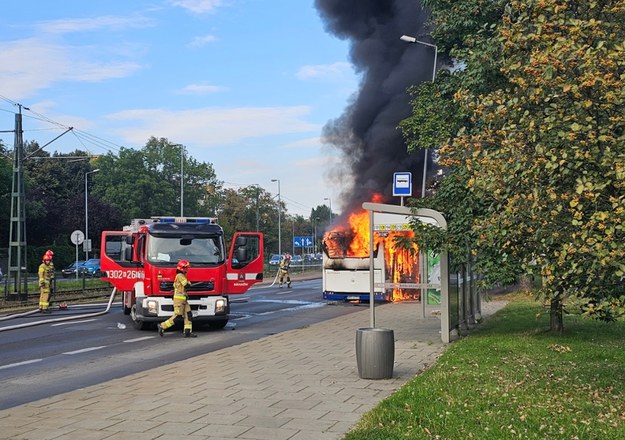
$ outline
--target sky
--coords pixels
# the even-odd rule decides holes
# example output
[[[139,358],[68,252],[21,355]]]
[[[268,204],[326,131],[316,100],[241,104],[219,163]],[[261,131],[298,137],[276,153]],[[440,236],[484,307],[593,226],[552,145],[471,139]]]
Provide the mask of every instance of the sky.
[[[257,184],[277,197],[279,178],[280,196],[290,214],[309,218],[312,208],[331,205],[334,212],[340,212],[341,179],[328,179],[328,170],[342,158],[334,150],[321,142],[322,127],[330,120],[339,117],[358,88],[359,78],[349,59],[349,44],[326,31],[312,0],[52,0],[40,1],[5,2],[0,15],[0,131],[13,130],[18,102],[23,108],[23,141],[37,141],[48,153],[85,150],[94,155],[118,152],[121,147],[141,149],[152,136],[185,146],[187,153],[197,161],[213,164],[217,177],[228,189]],[[12,133],[0,133],[5,145],[12,149],[14,140]],[[54,140],[71,126],[74,130]]]

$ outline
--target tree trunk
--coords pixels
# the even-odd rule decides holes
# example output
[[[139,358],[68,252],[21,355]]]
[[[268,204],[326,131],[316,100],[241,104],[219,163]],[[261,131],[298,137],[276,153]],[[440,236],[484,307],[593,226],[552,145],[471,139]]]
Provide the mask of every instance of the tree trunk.
[[[550,331],[557,333],[562,333],[564,329],[563,322],[563,311],[562,302],[559,298],[555,298],[551,300],[550,307]]]

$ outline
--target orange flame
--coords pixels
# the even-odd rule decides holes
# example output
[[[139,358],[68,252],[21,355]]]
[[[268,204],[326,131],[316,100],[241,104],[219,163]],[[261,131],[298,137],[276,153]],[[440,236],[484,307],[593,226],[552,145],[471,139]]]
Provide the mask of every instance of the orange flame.
[[[350,213],[346,225],[336,225],[324,234],[323,244],[330,258],[368,257],[370,248],[369,213],[363,210]],[[395,240],[400,236],[410,238],[414,237],[414,231],[409,230],[405,231],[391,231],[374,234],[374,249],[383,249],[387,276],[386,282],[401,283],[418,283],[420,278],[419,271],[419,250],[417,244],[412,244],[411,248],[405,249],[395,245]],[[397,301],[407,299],[419,299],[419,290],[394,288],[392,294],[392,300]],[[382,196],[374,196],[373,201],[378,203]]]

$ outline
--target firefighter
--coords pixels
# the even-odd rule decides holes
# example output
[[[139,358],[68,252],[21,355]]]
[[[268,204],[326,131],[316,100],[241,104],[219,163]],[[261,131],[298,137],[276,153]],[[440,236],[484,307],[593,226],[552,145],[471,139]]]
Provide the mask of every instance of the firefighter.
[[[290,254],[285,253],[284,257],[279,265],[279,287],[281,288],[283,284],[284,279],[286,278],[287,288],[291,288],[291,281],[289,273],[291,258]]]
[[[51,313],[49,300],[50,298],[51,286],[55,276],[54,271],[54,267],[52,260],[54,254],[52,250],[47,250],[43,256],[42,261],[38,269],[38,283],[40,291],[39,310],[42,313]]]
[[[178,316],[182,316],[184,320],[184,337],[197,337],[197,335],[192,332],[192,325],[191,320],[192,312],[187,300],[187,287],[191,285],[186,276],[186,274],[191,264],[185,259],[179,261],[176,267],[176,276],[174,282],[174,294],[173,298],[174,302],[174,313],[168,320],[158,325],[158,333],[162,338],[164,334],[164,331],[173,326],[175,320]]]

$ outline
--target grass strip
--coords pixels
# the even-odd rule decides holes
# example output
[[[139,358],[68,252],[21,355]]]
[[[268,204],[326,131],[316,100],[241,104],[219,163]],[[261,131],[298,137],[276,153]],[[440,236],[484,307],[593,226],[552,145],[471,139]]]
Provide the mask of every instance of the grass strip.
[[[559,336],[549,333],[549,313],[533,300],[517,295],[506,307],[488,319],[467,336],[451,345],[432,368],[416,377],[365,415],[344,440],[443,439],[455,440],[464,439],[496,440],[507,439],[625,439],[625,322],[609,323],[594,321],[571,315],[565,315],[565,332]]]

